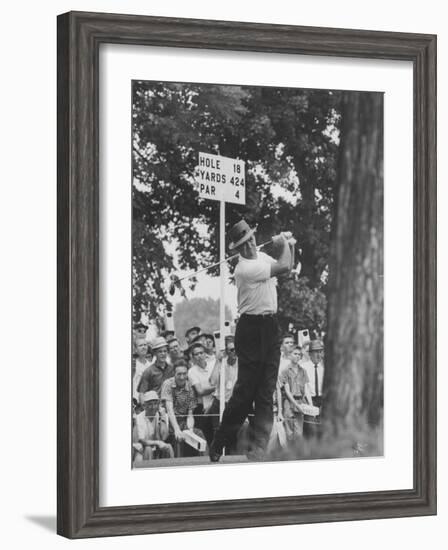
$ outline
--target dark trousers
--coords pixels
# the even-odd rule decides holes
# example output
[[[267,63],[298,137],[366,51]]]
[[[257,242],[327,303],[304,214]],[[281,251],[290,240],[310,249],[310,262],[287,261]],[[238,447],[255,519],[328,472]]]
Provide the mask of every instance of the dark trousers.
[[[235,440],[236,434],[249,413],[254,411],[253,428],[253,448],[265,449],[269,440],[273,422],[273,394],[276,386],[280,357],[280,339],[278,323],[275,316],[252,316],[243,314],[237,324],[235,336],[235,347],[238,358],[238,377],[232,395],[225,408],[221,423],[215,435],[214,445],[217,450],[221,450]]]
[[[207,416],[209,410],[205,411],[203,406],[204,405],[200,404],[194,409],[193,413],[195,421],[195,427],[199,429],[203,434],[206,440],[208,445],[210,445],[213,438],[214,432],[212,417]]]

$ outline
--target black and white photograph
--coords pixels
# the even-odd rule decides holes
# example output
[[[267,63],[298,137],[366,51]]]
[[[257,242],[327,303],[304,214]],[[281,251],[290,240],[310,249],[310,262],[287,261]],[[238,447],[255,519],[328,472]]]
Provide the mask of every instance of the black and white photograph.
[[[383,454],[383,92],[132,80],[132,182],[132,307],[131,410],[132,432],[131,461],[134,468],[319,459],[361,459]],[[340,341],[349,342],[348,349],[336,345]]]

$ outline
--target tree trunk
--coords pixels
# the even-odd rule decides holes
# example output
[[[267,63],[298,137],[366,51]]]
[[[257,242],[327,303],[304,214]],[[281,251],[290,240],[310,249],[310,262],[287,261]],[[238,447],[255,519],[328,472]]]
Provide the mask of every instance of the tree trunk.
[[[328,291],[328,330],[326,344],[323,417],[325,433],[335,436],[350,435],[352,442],[359,441],[373,430],[382,435],[383,389],[383,93],[345,93],[343,104],[343,121],[335,212],[330,255],[330,267]]]

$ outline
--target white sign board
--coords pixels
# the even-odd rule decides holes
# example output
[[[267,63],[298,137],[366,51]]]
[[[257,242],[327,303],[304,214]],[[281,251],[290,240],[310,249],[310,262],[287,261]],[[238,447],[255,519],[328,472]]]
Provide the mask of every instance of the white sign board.
[[[239,204],[245,204],[245,162],[241,160],[200,152],[199,155],[199,163],[196,168],[195,179],[200,198],[216,200]]]

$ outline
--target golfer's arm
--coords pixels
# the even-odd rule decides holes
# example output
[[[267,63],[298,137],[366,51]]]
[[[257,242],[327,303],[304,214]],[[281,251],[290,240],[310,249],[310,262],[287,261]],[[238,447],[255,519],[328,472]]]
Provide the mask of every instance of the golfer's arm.
[[[271,277],[279,275],[284,274],[290,271],[292,266],[291,263],[291,252],[290,247],[286,239],[282,236],[282,241],[283,247],[279,257],[276,263],[271,264]]]

